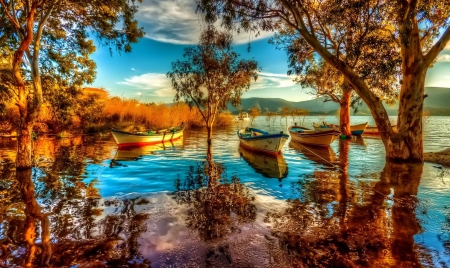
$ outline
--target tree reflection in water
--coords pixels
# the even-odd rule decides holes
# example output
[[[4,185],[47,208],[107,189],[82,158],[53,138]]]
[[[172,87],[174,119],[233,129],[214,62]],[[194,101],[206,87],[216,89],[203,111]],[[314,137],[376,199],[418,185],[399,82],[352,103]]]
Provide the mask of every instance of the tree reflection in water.
[[[357,181],[358,187],[348,177],[348,141],[340,141],[340,171],[322,171],[316,170],[314,174],[301,180],[297,187],[300,197],[293,200],[287,200],[287,208],[282,211],[267,214],[266,221],[272,224],[273,234],[279,241],[279,247],[288,255],[293,267],[413,267],[422,265],[418,255],[415,250],[413,236],[419,232],[420,228],[415,215],[415,210],[417,203],[416,196],[424,164],[400,164],[388,162],[385,166],[378,182],[374,183]],[[393,197],[389,195],[393,189]]]
[[[58,267],[130,267],[148,267],[151,263],[140,256],[138,238],[146,229],[147,214],[137,211],[135,206],[148,202],[137,197],[127,199],[105,200],[102,206],[115,213],[106,213],[100,205],[100,195],[94,181],[87,183],[83,181],[87,156],[91,162],[100,162],[106,156],[92,146],[77,144],[60,144],[53,148],[54,140],[47,144],[38,144],[37,151],[51,151],[40,156],[47,159],[44,164],[31,170],[16,171],[13,162],[1,164],[0,173],[0,223],[0,267],[20,266],[33,267],[53,266]]]
[[[177,179],[176,184],[177,191],[173,195],[178,204],[187,204],[189,207],[186,222],[187,227],[193,229],[203,241],[213,241],[223,237],[231,233],[240,231],[239,225],[254,221],[256,217],[256,207],[252,202],[254,198],[236,175],[231,176],[231,180],[227,178],[224,166],[212,161],[212,157],[207,157],[207,161],[198,163],[196,167],[192,166],[186,176],[184,183]]]

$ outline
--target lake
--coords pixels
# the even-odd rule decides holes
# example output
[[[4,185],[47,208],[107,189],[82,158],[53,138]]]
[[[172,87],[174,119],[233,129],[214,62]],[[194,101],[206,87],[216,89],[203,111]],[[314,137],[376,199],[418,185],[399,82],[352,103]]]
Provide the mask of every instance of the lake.
[[[214,164],[205,162],[206,150],[206,131],[202,129],[187,129],[181,141],[119,151],[111,135],[82,135],[64,139],[48,136],[39,137],[34,144],[36,164],[32,174],[16,172],[14,168],[16,141],[12,138],[0,138],[0,266],[21,267],[30,259],[37,267],[46,263],[55,267],[191,267],[450,267],[450,170],[437,164],[409,165],[385,164],[384,148],[380,139],[373,136],[354,137],[350,140],[335,141],[329,149],[319,149],[287,141],[279,157],[266,156],[241,148],[235,131],[251,122],[236,121],[232,127],[215,129],[213,140]],[[450,147],[450,117],[427,117],[424,124],[424,151],[439,151]],[[286,131],[286,118],[277,117],[269,121],[259,116],[251,126],[277,132]],[[305,116],[293,119],[309,128],[312,122],[338,123],[337,117]],[[208,187],[208,168],[213,165],[216,169],[214,191]],[[373,125],[373,118],[358,116],[351,119],[353,124],[368,122]],[[287,125],[292,124],[293,118],[287,117]]]

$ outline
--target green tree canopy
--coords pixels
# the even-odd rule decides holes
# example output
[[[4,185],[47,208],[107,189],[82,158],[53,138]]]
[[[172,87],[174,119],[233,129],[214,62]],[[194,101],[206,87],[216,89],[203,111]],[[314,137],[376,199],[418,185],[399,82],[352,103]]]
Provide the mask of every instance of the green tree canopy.
[[[191,104],[196,105],[205,121],[208,131],[208,144],[211,144],[212,126],[217,115],[220,110],[226,109],[227,102],[235,106],[239,105],[243,91],[249,89],[252,80],[256,80],[258,68],[256,61],[240,59],[238,54],[231,48],[232,38],[230,33],[217,31],[211,24],[201,35],[199,45],[185,48],[183,56],[185,60],[178,60],[172,63],[172,70],[166,74],[171,80],[174,89],[176,90],[175,101],[183,100]]]

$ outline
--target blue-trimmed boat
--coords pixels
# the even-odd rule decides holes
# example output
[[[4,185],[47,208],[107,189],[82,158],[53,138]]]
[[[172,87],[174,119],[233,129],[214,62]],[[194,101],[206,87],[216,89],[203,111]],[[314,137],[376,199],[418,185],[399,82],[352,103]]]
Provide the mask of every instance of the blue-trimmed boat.
[[[271,154],[278,154],[285,143],[289,137],[289,135],[285,134],[281,131],[280,133],[269,133],[258,129],[252,128],[244,128],[246,129],[241,129],[236,132],[240,140],[240,144],[244,147],[251,150],[258,151]]]

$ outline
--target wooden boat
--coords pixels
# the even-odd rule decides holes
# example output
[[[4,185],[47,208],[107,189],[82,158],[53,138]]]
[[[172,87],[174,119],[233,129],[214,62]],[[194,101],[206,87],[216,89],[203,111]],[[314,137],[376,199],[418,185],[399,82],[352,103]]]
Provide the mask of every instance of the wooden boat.
[[[325,131],[317,131],[310,129],[298,126],[289,126],[289,132],[293,141],[305,144],[320,146],[328,146],[335,140],[340,136],[340,132],[332,129]]]
[[[363,134],[368,125],[368,122],[362,124],[352,125],[350,126],[350,130],[352,135],[359,136]],[[328,127],[338,131],[340,131],[340,125],[328,124],[324,122],[324,124],[322,125],[320,125],[313,123],[316,130],[316,131],[325,129]]]
[[[238,119],[241,120],[248,121],[250,118],[247,112],[241,112],[240,114],[239,112]]]
[[[288,171],[287,165],[285,160],[282,154],[273,155],[256,153],[242,146],[239,146],[239,151],[241,156],[256,172],[261,174],[265,177],[270,178],[276,178],[281,179],[287,177]]]
[[[327,166],[331,166],[339,163],[338,159],[331,147],[327,146],[315,146],[306,144],[302,144],[292,141],[289,143],[289,147],[290,147],[300,152],[308,159],[319,164]]]
[[[281,149],[289,137],[287,134],[283,134],[283,132],[277,133],[269,133],[258,129],[252,128],[239,129],[237,133],[241,145],[251,150],[263,152],[271,154],[277,154]]]
[[[315,131],[327,131],[331,130],[340,131],[340,130],[339,126],[332,124],[323,124],[321,125],[314,122],[313,121],[313,126]]]
[[[364,132],[363,134],[366,135],[379,135],[380,133],[377,127],[378,126],[367,126],[367,127]],[[397,131],[397,126],[395,125],[391,127],[394,129],[392,130]]]
[[[155,131],[141,132],[128,132],[115,129],[112,129],[111,132],[115,140],[119,147],[141,146],[176,140],[182,137],[184,129],[184,124],[180,125],[180,126],[162,130]]]

